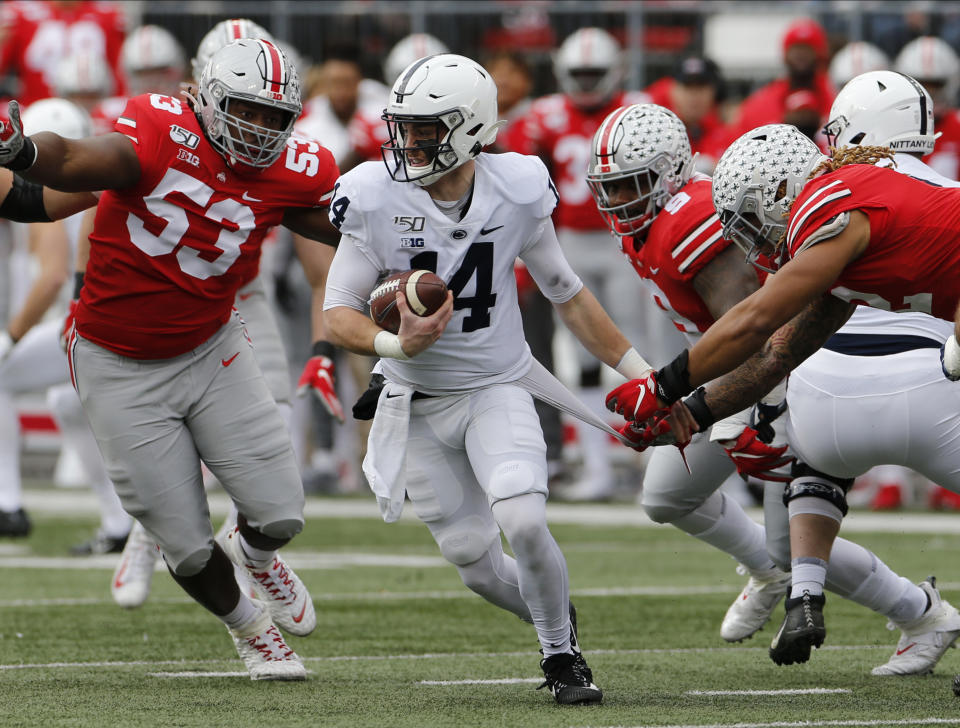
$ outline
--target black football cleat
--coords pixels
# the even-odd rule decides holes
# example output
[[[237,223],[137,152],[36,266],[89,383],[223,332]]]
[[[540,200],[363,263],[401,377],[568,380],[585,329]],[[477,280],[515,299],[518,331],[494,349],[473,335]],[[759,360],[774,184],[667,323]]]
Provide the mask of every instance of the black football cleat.
[[[785,599],[786,616],[769,649],[770,658],[778,665],[785,665],[808,662],[812,647],[819,648],[824,642],[826,634],[823,613],[825,595],[811,595],[805,591],[801,597]]]
[[[7,537],[20,538],[27,537],[32,529],[32,525],[25,511],[21,508],[15,511],[0,511],[0,537]]]
[[[596,704],[601,702],[604,693],[592,681],[592,673],[581,653],[565,653],[547,657],[540,662],[544,673],[544,681],[537,689],[547,687],[558,704],[567,705],[577,704],[581,705]]]
[[[91,539],[85,542],[75,545],[70,548],[70,554],[74,556],[85,556],[121,553],[123,552],[128,536],[118,537],[110,537],[99,531]]]

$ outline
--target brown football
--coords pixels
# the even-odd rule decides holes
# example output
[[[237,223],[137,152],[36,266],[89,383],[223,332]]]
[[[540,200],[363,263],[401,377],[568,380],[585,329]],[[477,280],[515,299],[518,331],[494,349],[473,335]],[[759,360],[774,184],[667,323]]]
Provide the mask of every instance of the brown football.
[[[447,295],[447,287],[443,280],[431,271],[425,270],[410,270],[391,275],[385,279],[371,292],[369,302],[371,319],[381,327],[393,333],[398,333],[400,325],[400,313],[396,303],[396,292],[402,291],[411,310],[419,316],[427,316],[435,312],[443,305]]]

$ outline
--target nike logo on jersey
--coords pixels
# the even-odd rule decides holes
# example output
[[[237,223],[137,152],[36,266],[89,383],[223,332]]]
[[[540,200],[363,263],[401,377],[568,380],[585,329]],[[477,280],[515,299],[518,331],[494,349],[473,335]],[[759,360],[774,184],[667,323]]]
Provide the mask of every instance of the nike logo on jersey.
[[[221,359],[221,363],[224,368],[230,366],[240,353],[238,352],[232,356],[228,359]]]
[[[916,641],[908,645],[902,649],[898,649],[896,652],[896,655],[899,656],[905,653],[917,645]]]
[[[396,394],[387,393],[385,398],[394,398],[398,397],[403,396],[402,393],[394,393]]]
[[[261,199],[255,198],[249,195],[248,191],[244,191],[242,194],[242,198],[244,201],[257,202],[263,201]]]
[[[486,235],[491,233],[504,227],[504,225],[498,225],[500,226],[492,227],[487,229],[481,228],[480,233],[482,235]]]

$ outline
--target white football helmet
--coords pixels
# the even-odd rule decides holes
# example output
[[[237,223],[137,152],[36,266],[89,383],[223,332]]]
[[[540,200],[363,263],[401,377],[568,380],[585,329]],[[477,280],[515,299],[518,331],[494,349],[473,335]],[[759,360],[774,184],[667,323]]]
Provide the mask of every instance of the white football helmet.
[[[830,120],[823,130],[830,144],[837,148],[856,145],[888,146],[895,152],[920,153],[926,155],[933,151],[935,142],[933,104],[930,96],[921,84],[911,77],[892,71],[872,71],[858,76],[845,85],[834,100],[830,113]]]
[[[488,72],[472,59],[453,54],[442,54],[417,60],[405,70],[393,85],[389,102],[382,117],[387,123],[390,140],[382,145],[383,160],[394,180],[429,185],[453,169],[476,157],[484,147],[494,142],[498,131],[506,122],[497,120],[497,88]],[[423,139],[404,139],[410,124],[416,125],[433,124],[435,128],[434,138],[429,143]]]
[[[262,39],[274,42],[273,36],[264,28],[251,20],[242,18],[235,18],[222,21],[216,24],[202,39],[198,46],[195,58],[192,59],[191,64],[194,79],[198,81],[207,63],[214,53],[233,41],[245,38]]]
[[[933,84],[941,85],[943,89],[941,93],[931,93],[935,102],[946,109],[955,106],[958,85],[957,80],[960,71],[960,59],[950,45],[938,37],[924,36],[907,43],[897,56],[894,65],[894,70],[912,77],[924,85]]]
[[[782,253],[777,250],[785,231],[790,207],[805,185],[810,174],[821,161],[827,159],[813,142],[792,125],[772,124],[759,127],[741,136],[724,152],[715,169],[712,184],[712,195],[715,208],[723,226],[723,236],[738,245],[746,254],[748,262],[772,273],[782,262]],[[768,255],[774,268],[762,265],[757,259],[772,245],[773,255]]]
[[[185,68],[184,50],[174,36],[164,28],[154,25],[145,25],[137,28],[128,35],[121,48],[121,60],[124,71],[128,74],[171,68],[182,74]]]
[[[301,112],[300,84],[296,71],[276,45],[266,40],[242,39],[233,42],[217,51],[210,58],[199,79],[198,99],[194,99],[205,132],[210,141],[228,160],[259,168],[270,166],[282,152],[292,132],[293,126]],[[249,102],[281,110],[286,118],[281,129],[272,129],[245,121],[231,112],[231,101]]]
[[[404,70],[417,60],[429,56],[450,53],[448,47],[434,36],[424,33],[415,33],[405,37],[396,43],[388,54],[384,63],[384,79],[387,85],[392,86]]]
[[[113,85],[112,73],[102,53],[85,50],[76,52],[62,58],[55,68],[53,87],[58,97],[88,96],[102,98],[109,96]]]
[[[672,111],[654,104],[636,104],[618,109],[607,116],[593,137],[587,180],[598,209],[613,233],[622,237],[639,234],[649,226],[657,212],[691,177],[695,165],[685,125]],[[611,196],[611,183],[627,182],[630,188],[628,201],[619,195]]]
[[[832,58],[828,70],[828,74],[835,87],[839,89],[855,77],[871,71],[887,70],[891,68],[891,62],[889,58],[881,49],[874,45],[863,41],[854,41],[843,46]]]
[[[607,103],[620,88],[625,73],[621,49],[616,40],[607,32],[599,28],[590,27],[578,30],[566,38],[554,56],[554,72],[560,88],[578,106],[584,108],[597,108]]]
[[[45,131],[55,133],[62,137],[73,139],[79,139],[92,135],[92,122],[86,111],[75,103],[62,98],[47,98],[35,102],[26,108],[22,113],[23,134],[30,135]]]

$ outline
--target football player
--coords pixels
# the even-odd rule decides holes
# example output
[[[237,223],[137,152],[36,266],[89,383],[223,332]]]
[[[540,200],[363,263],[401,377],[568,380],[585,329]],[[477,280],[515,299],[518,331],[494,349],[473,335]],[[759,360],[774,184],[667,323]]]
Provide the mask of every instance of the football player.
[[[547,472],[544,441],[530,392],[563,387],[534,361],[523,339],[513,266],[518,255],[568,327],[595,355],[624,374],[648,368],[563,258],[550,217],[558,198],[543,163],[533,156],[482,153],[504,122],[497,121],[496,86],[481,65],[460,55],[442,54],[413,62],[394,83],[385,115],[391,140],[383,148],[383,164],[363,163],[340,178],[329,215],[342,234],[328,280],[324,312],[334,343],[361,354],[379,354],[386,383],[379,397],[364,468],[387,521],[397,519],[406,493],[416,514],[428,526],[443,556],[457,568],[464,583],[487,600],[534,624],[542,648],[545,683],[558,703],[597,703],[603,697],[579,648],[570,614],[568,575],[563,556],[546,523]],[[368,298],[381,274],[414,268],[431,269],[447,282],[450,295],[437,313],[421,318],[411,312],[402,293],[396,297],[402,321],[397,335],[380,328],[363,313]],[[501,530],[516,558],[503,553]]]
[[[656,373],[610,392],[607,405],[631,419],[643,421],[705,382],[720,376],[674,409],[673,425],[681,443],[692,430],[707,428],[718,416],[725,417],[764,393],[822,345],[848,319],[858,303],[885,310],[925,312],[949,321],[958,304],[954,281],[960,269],[960,256],[952,242],[960,219],[960,192],[954,187],[943,187],[875,164],[894,155],[889,147],[869,145],[881,141],[906,152],[932,145],[932,108],[924,89],[910,77],[899,77],[915,98],[904,113],[917,127],[896,135],[858,125],[849,140],[868,146],[843,147],[827,160],[792,127],[769,125],[743,135],[724,155],[714,177],[713,198],[726,235],[746,251],[749,261],[778,270],[764,286],[721,317],[690,350]],[[791,519],[793,582],[784,623],[771,648],[771,658],[784,662],[804,661],[825,636],[822,617],[823,595],[817,593],[845,507],[845,494],[852,481],[801,467],[787,494]],[[953,336],[941,348],[943,371],[950,379],[960,378],[960,353]],[[815,526],[820,538],[801,545],[793,537],[806,525]],[[930,475],[950,489],[960,488],[941,472]],[[877,463],[896,458],[894,450],[887,448]],[[941,422],[948,430],[957,421],[952,413]],[[913,348],[936,345],[926,335]],[[903,342],[881,342],[882,346],[904,346]],[[927,379],[917,372],[916,384]],[[926,463],[912,463],[920,471]]]
[[[312,632],[316,620],[310,594],[276,551],[303,528],[303,490],[284,421],[255,360],[241,320],[230,312],[238,289],[257,264],[259,247],[269,227],[281,223],[313,238],[327,235],[326,209],[337,173],[331,154],[318,145],[290,138],[301,107],[297,74],[274,43],[239,39],[211,56],[188,103],[157,94],[134,97],[118,120],[115,133],[74,142],[49,133],[24,138],[15,101],[0,136],[0,163],[31,181],[15,184],[0,209],[15,207],[22,216],[47,217],[37,182],[67,191],[106,189],[99,205],[86,275],[72,330],[67,332],[70,371],[125,509],[139,520],[160,547],[173,578],[197,601],[225,623],[253,679],[303,680],[306,669],[276,627],[301,636]],[[238,525],[219,542],[214,541],[200,471],[201,458],[213,470],[239,510]],[[230,560],[245,566],[264,603],[249,599],[237,586]]]
[[[743,260],[738,249],[720,235],[720,223],[713,209],[709,179],[697,174],[684,183],[691,162],[687,145],[680,141],[683,125],[663,108],[647,105],[618,110],[598,130],[589,179],[597,202],[641,277],[669,307],[673,319],[694,341],[718,316],[758,288],[766,275]],[[941,598],[932,580],[915,585],[894,573],[870,551],[839,537],[833,544],[824,580],[831,591],[880,613],[903,631],[903,638],[890,662],[874,669],[874,674],[920,674],[929,672],[960,633],[960,614]],[[835,453],[847,461],[839,473],[857,475],[877,461],[877,452],[886,452],[873,433],[862,435],[863,426],[840,428],[835,421],[837,411],[864,418],[859,398],[838,395],[829,408],[823,406],[823,391],[835,391],[834,382],[846,372],[857,372],[861,396],[886,397],[881,372],[895,370],[902,378],[901,357],[869,358],[853,366],[842,356],[821,362],[819,353],[793,373],[787,394],[789,419],[772,420],[803,445],[804,463],[824,470],[824,454],[810,459],[810,453]],[[644,508],[655,521],[673,520],[673,524],[745,562],[747,535],[759,527],[740,513],[737,505],[712,492],[734,468],[703,435],[696,436],[684,452],[692,468],[689,476],[676,450],[657,448],[649,462],[642,490]],[[842,109],[855,123],[845,141],[862,129],[861,121],[870,119],[874,130],[870,142],[912,139],[916,147],[933,144],[932,132],[921,136],[916,128],[920,105],[914,88],[901,75],[885,72],[882,78],[863,76],[856,116]],[[770,581],[753,579],[723,620],[721,635],[728,640],[747,636],[761,626],[790,585],[790,575]],[[719,441],[742,474],[755,474],[772,463],[780,449],[765,447],[756,429],[734,416],[711,427],[710,440]],[[791,532],[781,486],[768,485],[765,492],[766,549],[782,569],[791,569]],[[841,338],[859,343],[864,354],[875,333],[896,325],[906,317],[866,309],[840,331]],[[938,470],[949,466],[949,454],[931,458],[926,450],[916,461]],[[899,442],[905,435],[888,424],[903,419],[892,415],[875,424],[894,433]],[[914,157],[904,162],[905,174],[926,167]],[[911,410],[931,412],[927,399]],[[850,452],[872,447],[870,456],[860,457]],[[951,386],[943,377],[930,392]],[[860,471],[849,469],[849,459],[857,459]],[[788,482],[791,478],[771,474],[764,477]],[[910,391],[897,396],[911,399],[919,395]],[[811,537],[800,524],[797,536]],[[874,376],[858,377],[868,366]],[[762,532],[750,541],[764,543]],[[870,105],[863,115],[865,91]],[[911,641],[916,644],[910,651],[902,648]]]
[[[681,344],[681,338],[646,299],[639,303],[633,294],[634,282],[593,203],[584,176],[592,136],[608,113],[621,106],[649,100],[643,92],[623,92],[624,60],[620,46],[612,35],[600,28],[582,28],[565,39],[554,56],[554,73],[561,91],[535,100],[516,133],[510,137],[511,151],[541,156],[556,183],[559,199],[556,216],[557,234],[569,263],[631,340],[644,340],[648,355],[657,363]],[[614,496],[616,483],[610,463],[609,440],[602,432],[579,421],[575,422],[583,461],[582,478],[563,491],[564,497],[577,500],[602,500]],[[577,345],[580,398],[602,410],[601,366],[589,351]]]

